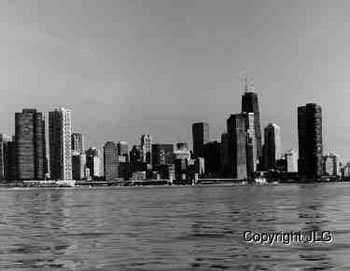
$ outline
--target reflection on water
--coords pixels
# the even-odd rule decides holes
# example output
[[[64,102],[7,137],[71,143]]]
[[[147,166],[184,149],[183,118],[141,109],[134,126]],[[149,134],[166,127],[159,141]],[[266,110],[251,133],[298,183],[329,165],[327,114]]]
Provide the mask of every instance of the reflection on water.
[[[19,270],[23,269],[50,270],[129,270],[219,270],[223,269],[254,270],[325,270],[335,267],[350,267],[347,261],[350,247],[350,192],[350,184],[338,184],[314,184],[263,186],[217,186],[93,189],[0,189],[0,270]],[[293,243],[287,246],[280,243],[272,246],[251,245],[243,241],[243,232],[248,230],[253,232],[324,231],[333,231],[334,242],[330,244],[301,244]]]

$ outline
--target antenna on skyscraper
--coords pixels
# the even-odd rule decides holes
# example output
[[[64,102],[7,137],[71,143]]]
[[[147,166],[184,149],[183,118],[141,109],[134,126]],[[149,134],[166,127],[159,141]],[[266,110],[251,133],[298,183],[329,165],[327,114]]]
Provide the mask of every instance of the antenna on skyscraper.
[[[249,84],[247,74],[244,70],[244,72],[241,72],[239,75],[241,79],[241,81],[243,92],[249,92]]]

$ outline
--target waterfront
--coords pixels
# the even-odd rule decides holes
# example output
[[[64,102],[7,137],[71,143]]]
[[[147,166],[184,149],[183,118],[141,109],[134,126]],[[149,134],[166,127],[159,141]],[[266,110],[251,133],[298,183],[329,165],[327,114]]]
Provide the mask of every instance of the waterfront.
[[[45,189],[0,189],[0,208],[1,212],[0,229],[0,270],[54,270],[219,270],[223,269],[246,270],[305,270],[302,268],[329,269],[335,267],[349,268],[348,257],[350,246],[350,183],[322,183],[316,184],[246,185],[199,186],[125,187]],[[259,232],[264,232],[325,230],[333,232],[334,240],[331,244],[302,245],[302,244],[263,246],[246,244],[243,240],[243,232],[248,230]]]

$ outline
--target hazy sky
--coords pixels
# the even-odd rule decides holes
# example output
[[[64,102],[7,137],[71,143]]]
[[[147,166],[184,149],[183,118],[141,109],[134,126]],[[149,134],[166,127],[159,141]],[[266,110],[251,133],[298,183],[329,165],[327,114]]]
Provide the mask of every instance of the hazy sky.
[[[211,139],[217,139],[226,128],[226,120],[231,113],[238,113],[241,109],[241,90],[239,74],[245,70],[254,80],[259,99],[263,128],[269,122],[275,122],[281,126],[283,151],[297,147],[297,106],[310,102],[316,102],[323,107],[323,128],[325,151],[334,150],[345,158],[350,158],[350,107],[346,106],[350,98],[350,1],[322,1],[212,0],[158,0],[68,1],[0,0],[0,132],[14,134],[14,113],[25,107],[32,107],[44,112],[63,106],[72,109],[74,131],[83,132],[88,144],[100,145],[108,140],[125,140],[132,144],[138,143],[141,134],[149,132],[157,143],[184,141],[191,142],[191,123],[197,121],[209,121]]]

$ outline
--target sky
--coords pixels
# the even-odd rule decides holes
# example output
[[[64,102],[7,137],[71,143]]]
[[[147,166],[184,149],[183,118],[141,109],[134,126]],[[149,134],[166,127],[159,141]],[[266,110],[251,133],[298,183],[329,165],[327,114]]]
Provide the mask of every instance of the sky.
[[[84,133],[87,145],[101,146],[107,140],[126,141],[130,144],[139,144],[141,134],[151,134],[156,143],[191,142],[191,123],[204,120],[209,123],[211,140],[219,139],[226,128],[226,119],[232,114],[240,112],[242,91],[240,74],[245,71],[253,81],[259,97],[262,128],[272,121],[281,127],[283,152],[292,148],[297,150],[297,106],[312,102],[321,105],[323,110],[323,130],[324,152],[335,151],[345,160],[350,160],[350,127],[348,119],[350,108],[346,105],[350,98],[350,1],[273,0],[95,0],[56,1],[52,0],[0,0],[0,133],[14,134],[14,113],[26,108],[35,108],[44,113],[59,107],[72,108],[73,131]]]

